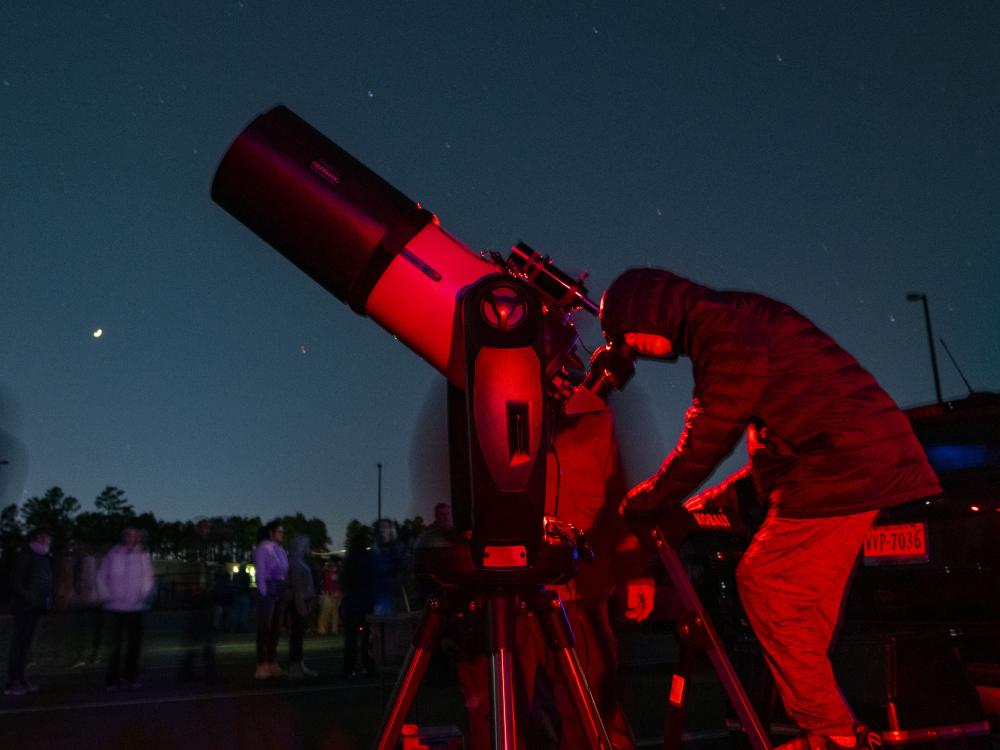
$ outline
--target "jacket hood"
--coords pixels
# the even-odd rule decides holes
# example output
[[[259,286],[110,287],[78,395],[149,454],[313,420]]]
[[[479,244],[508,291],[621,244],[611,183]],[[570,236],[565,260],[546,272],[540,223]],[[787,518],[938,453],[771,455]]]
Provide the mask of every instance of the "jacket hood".
[[[307,556],[310,549],[310,541],[308,535],[297,535],[292,540],[289,551],[289,556],[291,560],[303,561]]]
[[[674,351],[680,354],[688,354],[689,348],[686,339],[686,321],[691,310],[704,299],[716,296],[716,291],[665,270],[652,268],[632,268],[621,274],[606,290],[601,302],[600,320],[605,336],[609,341],[626,333],[649,333],[661,335],[670,340]]]

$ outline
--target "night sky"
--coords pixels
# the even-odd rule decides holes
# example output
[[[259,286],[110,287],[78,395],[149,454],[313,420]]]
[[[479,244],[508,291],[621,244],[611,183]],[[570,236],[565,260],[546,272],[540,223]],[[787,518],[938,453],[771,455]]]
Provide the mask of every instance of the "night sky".
[[[1000,4],[992,2],[364,2],[41,2],[0,8],[0,450],[0,504],[17,502],[57,484],[88,508],[105,484],[124,488],[135,507],[169,520],[238,513],[265,517],[298,511],[324,518],[338,543],[347,520],[376,516],[376,462],[382,462],[384,513],[401,518],[434,503],[442,491],[443,378],[372,322],[357,316],[209,200],[213,170],[233,138],[257,114],[282,102],[426,208],[469,247],[504,250],[523,239],[574,272],[588,271],[593,299],[627,266],[659,265],[714,287],[755,290],[791,303],[839,340],[904,407],[934,400],[922,307],[904,300],[911,290],[928,294],[936,336],[943,337],[975,389],[1000,389]],[[684,360],[675,366],[643,363],[627,394],[620,431],[637,481],[654,468],[676,439],[692,386]],[[942,350],[938,354],[945,397],[961,397],[966,389]],[[582,324],[588,347],[600,344],[594,324]]]

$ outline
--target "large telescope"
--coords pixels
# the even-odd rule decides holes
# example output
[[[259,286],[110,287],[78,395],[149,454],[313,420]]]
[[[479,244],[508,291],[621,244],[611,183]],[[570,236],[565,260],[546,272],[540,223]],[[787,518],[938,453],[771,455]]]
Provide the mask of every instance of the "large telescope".
[[[597,313],[582,284],[526,245],[518,244],[506,260],[496,253],[476,254],[445,231],[433,215],[401,193],[287,109],[280,106],[257,118],[234,142],[219,167],[211,191],[215,200],[342,301],[378,322],[447,377],[449,383],[449,436],[454,514],[462,533],[442,544],[417,545],[416,569],[441,584],[443,595],[428,602],[387,710],[376,750],[393,750],[427,664],[451,614],[486,613],[493,741],[495,750],[513,750],[518,744],[514,686],[515,617],[527,608],[538,618],[591,748],[609,750],[612,746],[574,647],[574,637],[557,595],[539,587],[569,579],[574,571],[573,543],[544,520],[547,459],[553,415],[574,401],[593,406],[609,388],[620,387],[631,372],[631,354],[625,345],[601,348],[584,380],[571,313],[580,309]]]
[[[508,268],[471,250],[441,227],[435,215],[407,197],[285,107],[278,106],[255,120],[233,143],[219,167],[212,186],[212,198],[354,311],[372,318],[460,387],[464,386],[465,364],[457,329],[457,302],[465,291],[484,278],[508,273]],[[581,280],[574,280],[523,244],[515,248],[510,264],[559,306],[584,308],[596,314],[596,306],[588,300]]]
[[[472,563],[479,569],[513,569],[534,566],[542,539],[549,422],[552,409],[564,402],[580,379],[572,374],[583,367],[573,352],[578,339],[569,314],[581,308],[595,315],[598,308],[587,297],[582,278],[574,279],[526,245],[518,244],[508,258],[474,252],[442,228],[437,219],[285,107],[276,107],[253,121],[235,140],[220,164],[212,186],[213,199],[357,313],[370,317],[438,370],[465,395],[467,415],[463,452],[467,457],[471,511],[456,508],[456,519],[470,518]]]

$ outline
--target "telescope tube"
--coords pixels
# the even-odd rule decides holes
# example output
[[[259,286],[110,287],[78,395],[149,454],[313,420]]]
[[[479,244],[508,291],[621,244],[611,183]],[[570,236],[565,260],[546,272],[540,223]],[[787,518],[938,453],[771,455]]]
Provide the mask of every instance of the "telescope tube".
[[[461,388],[465,385],[465,366],[463,342],[456,303],[463,290],[499,270],[441,228],[435,216],[410,199],[288,109],[280,105],[255,119],[236,139],[223,158],[212,183],[212,199],[344,303],[362,315],[368,315]]]

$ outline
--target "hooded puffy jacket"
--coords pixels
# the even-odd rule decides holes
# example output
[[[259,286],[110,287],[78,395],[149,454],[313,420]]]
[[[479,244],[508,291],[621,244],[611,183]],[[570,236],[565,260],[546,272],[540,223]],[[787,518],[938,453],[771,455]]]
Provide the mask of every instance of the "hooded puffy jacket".
[[[629,269],[610,285],[602,302],[601,323],[608,339],[630,332],[659,334],[671,340],[675,352],[691,358],[695,385],[693,402],[686,414],[684,432],[656,475],[638,488],[644,506],[679,503],[692,493],[735,447],[748,427],[749,466],[737,474],[751,473],[758,492],[781,517],[819,517],[859,513],[941,493],[939,483],[905,415],[865,369],[825,333],[791,307],[756,293],[715,291],[661,269]]]
[[[310,550],[310,541],[308,535],[297,535],[291,542],[288,566],[288,581],[293,601],[297,611],[302,617],[306,617],[312,609],[316,594],[312,570],[308,561],[308,557]]]

